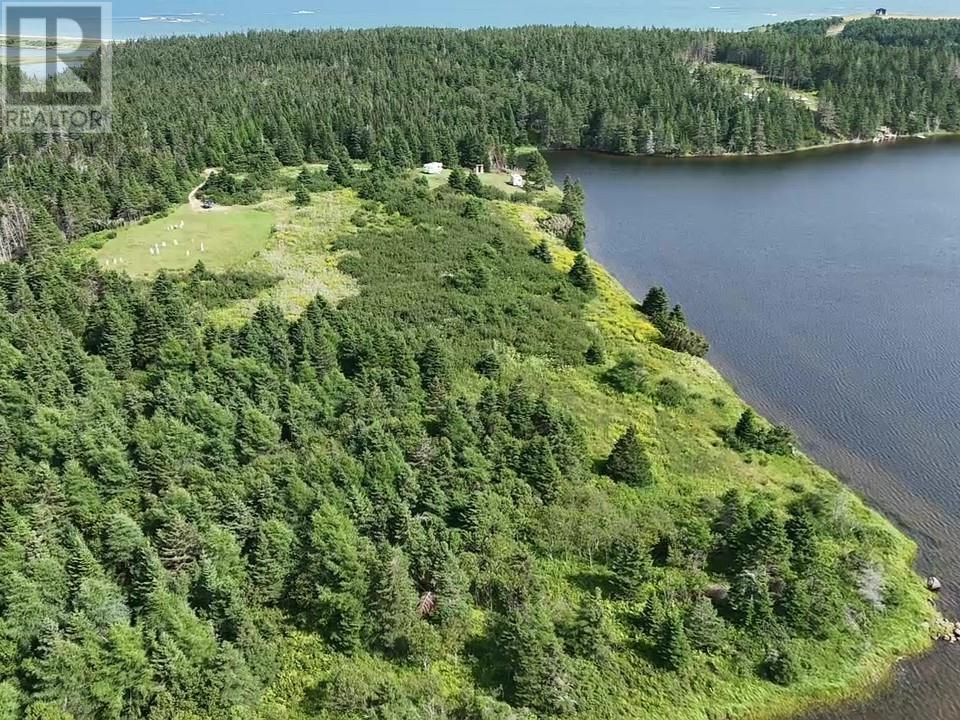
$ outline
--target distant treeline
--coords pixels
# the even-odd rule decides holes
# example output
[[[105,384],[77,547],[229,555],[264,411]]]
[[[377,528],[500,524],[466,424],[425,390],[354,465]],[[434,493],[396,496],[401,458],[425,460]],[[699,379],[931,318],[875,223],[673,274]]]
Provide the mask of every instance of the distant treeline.
[[[811,37],[823,37],[830,28],[840,25],[845,21],[841,15],[821,18],[796,20],[779,23],[761,28],[763,30],[794,36]]]
[[[917,20],[870,18],[848,24],[840,36],[851,40],[870,41],[889,46],[935,47],[956,46],[960,41],[960,20]]]
[[[533,27],[465,31],[403,28],[359,31],[297,32],[266,31],[215,37],[184,37],[119,43],[114,56],[114,134],[77,138],[19,135],[0,137],[0,183],[4,197],[0,258],[34,252],[119,222],[134,220],[181,200],[204,167],[221,166],[238,173],[269,173],[276,167],[323,159],[381,161],[400,168],[431,160],[467,166],[504,160],[512,145],[591,149],[614,153],[680,155],[784,151],[832,139],[872,136],[881,125],[900,133],[960,128],[960,87],[956,80],[957,58],[952,51],[851,42],[815,36],[806,25],[795,24],[792,31],[759,31],[735,34],[685,31]],[[819,92],[819,111],[791,95],[790,87]],[[759,80],[720,62],[747,65],[768,77]]]

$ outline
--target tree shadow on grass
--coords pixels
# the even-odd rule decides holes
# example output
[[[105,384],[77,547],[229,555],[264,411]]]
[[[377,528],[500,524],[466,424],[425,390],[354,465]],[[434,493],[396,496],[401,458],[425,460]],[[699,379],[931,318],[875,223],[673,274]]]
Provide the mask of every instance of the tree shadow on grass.
[[[494,632],[489,628],[483,635],[471,638],[464,647],[465,654],[475,683],[495,697],[502,698],[509,682],[506,672],[506,660],[503,654],[497,646]]]
[[[568,581],[573,585],[587,593],[592,593],[596,587],[600,589],[604,597],[616,597],[618,594],[618,589],[614,582],[614,576],[608,571],[600,569],[595,570],[573,573],[567,576]]]

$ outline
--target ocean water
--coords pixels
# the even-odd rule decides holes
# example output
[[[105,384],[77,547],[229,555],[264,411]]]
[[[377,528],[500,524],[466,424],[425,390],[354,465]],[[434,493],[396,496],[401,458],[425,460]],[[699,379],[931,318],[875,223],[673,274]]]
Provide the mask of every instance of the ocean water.
[[[118,39],[179,34],[207,34],[242,31],[254,28],[361,28],[392,25],[466,27],[536,24],[579,24],[640,27],[645,26],[738,29],[789,19],[872,12],[877,3],[835,2],[828,0],[607,0],[591,1],[575,0],[409,0],[401,3],[382,0],[354,0],[347,2],[308,0],[275,0],[269,3],[253,0],[113,0],[114,37]],[[883,2],[891,11],[929,15],[956,14],[960,8],[957,0],[913,0],[900,5]]]

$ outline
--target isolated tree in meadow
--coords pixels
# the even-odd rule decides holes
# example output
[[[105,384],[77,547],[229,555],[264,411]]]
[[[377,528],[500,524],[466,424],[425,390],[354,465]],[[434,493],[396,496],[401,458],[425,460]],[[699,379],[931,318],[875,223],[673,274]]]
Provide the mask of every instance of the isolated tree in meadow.
[[[571,213],[571,225],[565,237],[565,243],[568,248],[575,251],[580,251],[585,247],[586,231],[586,222],[583,211],[578,208]]]
[[[535,188],[543,190],[549,183],[551,178],[549,166],[541,153],[537,150],[532,152],[528,162],[526,174],[526,182]]]
[[[303,207],[309,205],[311,202],[311,196],[307,187],[302,184],[298,184],[294,193],[294,204],[299,207]]]
[[[533,256],[546,264],[551,264],[553,261],[553,255],[547,240],[542,240],[533,251]]]
[[[636,487],[643,487],[653,482],[653,474],[651,464],[645,448],[639,438],[636,426],[630,426],[616,442],[604,465],[605,474],[617,481]]]
[[[587,259],[583,253],[578,253],[568,274],[571,283],[585,292],[591,295],[595,293],[597,289],[596,279]]]
[[[583,658],[599,662],[605,661],[609,657],[611,650],[611,642],[609,624],[600,589],[595,588],[593,593],[586,595],[581,601],[573,622],[571,644],[573,653]]]
[[[686,662],[690,654],[690,648],[682,620],[677,612],[668,612],[657,631],[656,644],[656,655],[658,660],[663,667],[675,671],[680,669]]]
[[[668,297],[663,287],[655,286],[650,289],[646,295],[640,307],[641,311],[651,319],[654,320],[663,316],[668,312]]]
[[[763,430],[759,427],[759,422],[755,413],[751,408],[746,408],[742,413],[734,428],[734,437],[743,448],[752,449],[759,447],[763,439]]]

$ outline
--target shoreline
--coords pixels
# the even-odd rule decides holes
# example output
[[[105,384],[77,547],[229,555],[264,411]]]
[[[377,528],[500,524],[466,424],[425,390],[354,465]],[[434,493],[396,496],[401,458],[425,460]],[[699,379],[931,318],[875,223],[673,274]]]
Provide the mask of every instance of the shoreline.
[[[599,149],[579,148],[558,148],[544,147],[540,149],[544,152],[563,153],[588,153],[610,157],[637,160],[683,161],[698,162],[723,161],[758,161],[810,154],[825,153],[831,151],[852,151],[883,148],[942,141],[960,141],[960,130],[956,131],[940,131],[907,135],[900,135],[893,139],[875,142],[870,140],[856,139],[822,143],[786,150],[780,150],[762,153],[738,153],[728,152],[708,155],[700,154],[624,154]]]
[[[824,481],[833,483],[868,513],[873,522],[891,532],[895,549],[889,557],[890,585],[909,594],[913,587],[914,601],[907,600],[908,610],[885,618],[881,625],[862,635],[867,648],[848,664],[817,666],[809,683],[798,687],[780,688],[744,685],[745,696],[736,707],[728,705],[729,696],[717,695],[717,710],[745,720],[784,720],[837,709],[875,697],[891,686],[898,668],[905,662],[924,657],[938,647],[932,631],[941,615],[936,606],[930,604],[925,587],[921,588],[924,600],[921,606],[917,588],[924,583],[917,570],[919,547],[915,540],[873,506],[862,494],[800,449],[797,459]],[[735,385],[708,359],[678,358],[661,349],[645,320],[636,314],[637,300],[609,268],[590,258],[601,291],[587,318],[611,348],[626,343],[647,356],[654,356],[681,375],[692,372],[699,376],[710,375],[728,397],[746,405]],[[563,270],[571,264],[574,253],[555,240],[550,241],[556,265]],[[538,229],[528,226],[533,242],[550,237]]]
[[[923,633],[928,636],[914,646],[896,650],[874,657],[867,653],[854,671],[848,682],[819,696],[796,697],[793,702],[768,711],[750,712],[742,716],[743,720],[794,720],[801,719],[812,713],[841,709],[845,705],[870,700],[892,684],[896,671],[903,663],[916,660],[936,651],[940,643],[932,634],[932,629],[943,616],[932,599],[934,617],[929,620],[931,633]],[[800,448],[796,451],[811,465],[825,472],[883,523],[887,524],[912,547],[909,558],[903,557],[911,571],[921,580],[916,568],[919,555],[919,546],[915,540],[871,503],[868,498],[849,484],[836,472],[819,463]],[[595,272],[611,284],[615,296],[604,302],[616,302],[616,296],[622,296],[630,307],[636,307],[640,303],[608,268],[591,257]],[[748,406],[734,385],[708,358],[701,361],[716,373],[734,396]]]
[[[936,651],[940,644],[932,633],[932,629],[943,617],[932,597],[933,617],[929,620],[931,632],[917,632],[927,636],[914,646],[880,654],[876,657],[866,654],[847,682],[818,696],[800,696],[774,709],[745,713],[742,720],[800,720],[812,713],[842,709],[845,705],[867,701],[877,696],[892,684],[897,670],[904,663],[914,661]],[[826,467],[798,447],[797,451],[807,463],[825,472],[883,523],[887,524],[912,547],[909,558],[904,557],[911,572],[921,579],[916,567],[919,556],[919,547],[916,541],[858,490],[854,488],[838,473]],[[591,257],[590,261],[596,273],[612,286],[614,296],[605,302],[616,302],[616,296],[622,296],[630,307],[638,306],[639,302],[608,268]],[[733,395],[747,405],[734,385],[709,358],[701,361],[717,374]]]

